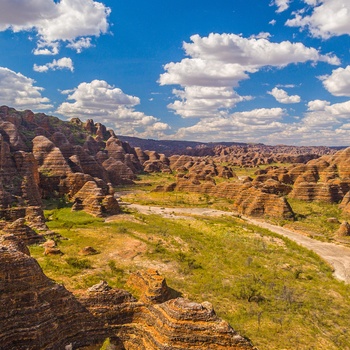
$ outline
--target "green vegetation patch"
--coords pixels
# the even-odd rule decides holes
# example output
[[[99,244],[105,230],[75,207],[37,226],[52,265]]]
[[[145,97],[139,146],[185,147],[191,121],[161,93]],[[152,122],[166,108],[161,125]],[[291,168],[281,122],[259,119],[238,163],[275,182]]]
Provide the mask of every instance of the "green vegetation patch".
[[[49,227],[63,236],[57,247],[65,254],[61,256],[44,256],[42,246],[31,246],[31,253],[38,261],[47,275],[72,290],[85,289],[103,279],[108,281],[110,285],[123,288],[130,273],[136,270],[150,267],[158,269],[167,279],[169,286],[183,293],[184,297],[200,302],[207,300],[212,303],[219,316],[225,319],[241,334],[248,337],[261,349],[346,349],[350,347],[347,318],[350,312],[350,287],[334,279],[330,267],[313,253],[286,239],[251,225],[240,219],[228,217],[216,218],[202,218],[183,220],[166,219],[156,215],[143,215],[135,213],[119,215],[114,222],[105,222],[81,212],[72,212],[67,208],[46,212]],[[80,256],[80,250],[86,246],[93,246],[99,253],[91,256]]]
[[[286,227],[287,227],[302,231],[306,233],[313,238],[324,241],[331,241],[335,238],[334,234],[339,227],[342,221],[350,219],[349,217],[343,214],[338,204],[334,203],[316,202],[318,201],[308,202],[292,198],[288,198],[288,201],[292,208],[295,214],[296,221],[292,223],[287,223]],[[333,218],[337,220],[332,220]]]

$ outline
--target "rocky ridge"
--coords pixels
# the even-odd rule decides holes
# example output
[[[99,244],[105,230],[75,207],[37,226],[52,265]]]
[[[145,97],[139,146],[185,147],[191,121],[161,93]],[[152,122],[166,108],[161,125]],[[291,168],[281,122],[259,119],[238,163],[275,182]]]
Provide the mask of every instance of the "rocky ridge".
[[[204,347],[208,349],[254,349],[250,342],[236,333],[226,322],[218,318],[209,303],[192,303],[182,298],[171,299],[169,290],[164,280],[156,272],[151,270],[137,275],[131,282],[139,286],[139,278],[149,287],[144,289],[141,283],[142,294],[138,302],[129,292],[110,288],[105,282],[91,288],[77,297],[45,276],[35,259],[30,257],[27,247],[13,235],[2,235],[0,239],[0,303],[8,306],[0,309],[0,349],[75,349],[87,346],[102,344],[107,337],[111,338],[116,349],[200,349]]]
[[[131,182],[142,169],[135,150],[126,143],[120,141],[112,131],[107,131],[102,124],[87,120],[85,123],[76,118],[69,122],[64,122],[55,117],[51,117],[41,113],[35,114],[30,111],[21,112],[2,105],[0,109],[0,189],[1,195],[0,212],[2,217],[10,221],[25,217],[29,219],[28,212],[34,212],[33,208],[41,208],[43,199],[61,198],[65,196],[76,203],[75,209],[83,209],[96,216],[115,213],[119,211],[118,205],[113,196],[112,187],[119,184]],[[36,216],[43,217],[39,209]],[[43,227],[43,219],[40,225]]]

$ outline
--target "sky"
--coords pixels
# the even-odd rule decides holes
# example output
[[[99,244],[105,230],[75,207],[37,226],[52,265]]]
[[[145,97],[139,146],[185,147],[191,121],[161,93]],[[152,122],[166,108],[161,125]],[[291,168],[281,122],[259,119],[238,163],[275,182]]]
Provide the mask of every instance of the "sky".
[[[75,116],[84,121],[88,119],[103,123],[118,134],[144,138],[186,140],[209,142],[221,141],[297,145],[350,146],[350,0],[148,0],[0,0],[0,103],[21,110],[27,109],[57,116],[66,121]]]

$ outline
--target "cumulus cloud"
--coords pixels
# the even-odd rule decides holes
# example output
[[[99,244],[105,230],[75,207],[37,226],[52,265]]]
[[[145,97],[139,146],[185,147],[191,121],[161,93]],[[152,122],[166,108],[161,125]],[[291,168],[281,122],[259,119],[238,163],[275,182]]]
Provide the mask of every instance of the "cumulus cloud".
[[[20,109],[25,109],[42,110],[51,108],[50,100],[42,95],[43,88],[35,86],[35,81],[21,74],[4,67],[0,67],[0,104],[8,105],[9,106]]]
[[[307,47],[303,44],[299,42],[295,43],[288,41],[283,41],[279,43],[272,42],[265,38],[245,38],[239,35],[233,34],[218,34],[212,33],[207,37],[201,37],[198,35],[191,36],[192,43],[184,43],[183,46],[187,55],[193,58],[200,58],[204,60],[212,60],[230,64],[237,64],[247,68],[252,67],[256,68],[264,66],[272,66],[283,67],[293,63],[304,63],[308,61],[318,62],[319,61],[326,62],[333,65],[340,65],[340,60],[336,56],[331,54],[323,55],[314,48]]]
[[[348,134],[350,127],[350,101],[331,105],[329,101],[315,100],[308,103],[309,109],[303,116],[293,118],[297,121],[291,123],[284,121],[284,117],[288,116],[286,110],[279,108],[264,108],[241,112],[234,113],[224,118],[210,118],[202,119],[192,126],[180,128],[172,138],[183,139],[217,141],[219,134],[222,141],[261,142],[267,144],[316,145],[343,146],[348,144]]]
[[[287,41],[276,43],[270,41],[268,33],[264,33],[247,38],[234,34],[219,34],[211,33],[207,38],[196,35],[191,36],[191,43],[184,43],[183,47],[188,58],[185,58],[179,62],[170,62],[163,67],[165,71],[159,78],[160,85],[180,85],[182,90],[174,89],[174,94],[177,99],[174,103],[169,104],[169,108],[173,110],[182,117],[210,117],[220,115],[229,115],[227,109],[231,109],[238,103],[252,97],[239,96],[233,89],[238,87],[240,82],[249,78],[249,74],[257,73],[261,68],[266,66],[282,68],[293,63],[304,63],[310,61],[314,63],[320,61],[335,65],[340,63],[339,58],[331,54],[322,55],[317,49],[308,47],[301,43],[294,43]]]
[[[192,86],[184,87],[184,90],[173,90],[174,95],[182,99],[169,104],[168,107],[184,118],[191,117],[212,117],[216,115],[226,115],[228,110],[234,107],[239,102],[251,99],[250,95],[243,97],[238,95],[235,91],[230,88],[224,87],[214,87]]]
[[[81,38],[79,39],[74,42],[70,42],[67,46],[69,48],[73,49],[78,53],[80,53],[84,50],[82,49],[86,49],[94,45],[91,44],[91,38],[89,37],[87,38]]]
[[[279,13],[280,13],[288,9],[289,8],[290,0],[274,0],[273,4],[277,6],[277,8],[276,12]]]
[[[318,100],[309,101],[308,104],[308,111],[320,111],[325,110],[325,107],[331,104],[330,103],[329,101],[322,100],[316,99]]]
[[[280,108],[272,108],[270,109],[264,108],[247,111],[234,113],[225,118],[213,118],[203,119],[193,126],[180,128],[176,134],[175,138],[185,139],[202,140],[204,139],[213,141],[217,141],[218,134],[221,140],[235,140],[249,142],[257,142],[258,138],[274,133],[279,132],[282,128],[282,124],[278,121],[281,120],[285,112]]]
[[[272,95],[279,103],[286,104],[290,104],[299,103],[301,99],[300,96],[296,95],[293,95],[289,96],[287,92],[284,90],[276,87],[269,91],[268,90],[268,94]]]
[[[141,112],[135,110],[134,107],[141,103],[138,97],[125,94],[122,90],[110,85],[106,81],[100,80],[94,80],[89,83],[85,82],[80,84],[78,87],[72,90],[62,91],[63,94],[68,94],[67,100],[72,102],[64,102],[58,108],[56,112],[67,117],[92,118],[96,121],[104,123],[112,128],[119,134],[143,137],[163,137],[166,130],[170,129],[169,125],[152,116],[148,116]]]
[[[41,40],[40,39],[37,43],[37,47],[33,50],[34,55],[57,55],[59,52],[59,44],[58,42],[54,42],[48,43]]]
[[[350,96],[350,65],[345,68],[340,68],[333,70],[331,75],[320,76],[320,78],[323,82],[323,84],[327,91],[329,91],[332,95],[337,96]]]
[[[64,57],[58,60],[54,59],[51,63],[48,63],[44,65],[38,65],[34,64],[33,69],[37,72],[46,72],[50,70],[58,70],[67,69],[73,72],[74,70],[73,62],[70,58]]]
[[[312,36],[327,39],[334,36],[338,36],[346,34],[350,36],[350,2],[347,0],[323,0],[319,1],[313,0],[305,0],[305,3],[313,7],[311,14],[306,14],[309,12],[304,9],[295,13],[294,18],[290,19],[286,22],[286,26],[296,27],[300,27],[303,29],[307,28],[310,32]]]
[[[91,0],[62,0],[58,1],[48,0],[3,0],[1,4],[0,23],[0,32],[9,29],[14,32],[27,31],[35,31],[38,35],[37,49],[33,52],[36,54],[58,54],[58,42],[67,42],[69,47],[76,49],[79,53],[83,48],[91,47],[91,41],[89,37],[94,36],[96,37],[107,32],[109,27],[108,18],[111,10],[103,4],[99,2]]]

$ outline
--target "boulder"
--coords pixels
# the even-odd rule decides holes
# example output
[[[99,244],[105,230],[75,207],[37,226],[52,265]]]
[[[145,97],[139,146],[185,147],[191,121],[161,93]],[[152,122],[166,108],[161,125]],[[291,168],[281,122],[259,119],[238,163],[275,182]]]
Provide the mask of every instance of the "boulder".
[[[341,237],[345,237],[350,236],[350,224],[346,221],[344,221],[340,226],[338,230],[335,233],[336,236]]]

